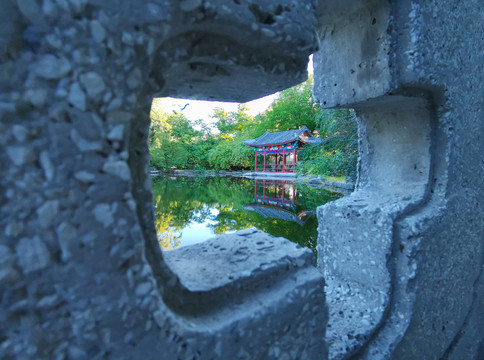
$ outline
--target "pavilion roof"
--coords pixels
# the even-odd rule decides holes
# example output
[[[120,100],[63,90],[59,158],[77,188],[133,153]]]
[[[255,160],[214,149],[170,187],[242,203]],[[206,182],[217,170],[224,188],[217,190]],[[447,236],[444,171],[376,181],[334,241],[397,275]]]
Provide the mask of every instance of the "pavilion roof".
[[[321,139],[312,136],[307,126],[303,126],[301,129],[277,132],[272,133],[268,131],[258,138],[245,140],[243,144],[250,146],[259,146],[281,144],[289,143],[294,141],[298,139],[305,143],[317,144],[321,143]],[[310,136],[304,135],[306,134]]]

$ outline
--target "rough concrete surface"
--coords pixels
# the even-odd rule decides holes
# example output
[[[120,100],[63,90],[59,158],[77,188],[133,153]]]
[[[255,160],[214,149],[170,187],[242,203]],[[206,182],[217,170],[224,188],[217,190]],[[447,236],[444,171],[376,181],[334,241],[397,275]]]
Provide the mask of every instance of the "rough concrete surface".
[[[217,300],[220,305],[202,319],[194,320],[194,314],[181,311],[183,301],[194,302],[197,294],[179,283],[178,278],[164,263],[154,228],[147,144],[151,99],[159,94],[166,95],[238,101],[253,99],[304,81],[307,57],[316,47],[314,27],[314,3],[310,1],[289,1],[282,4],[271,1],[205,1],[197,0],[140,2],[111,0],[5,0],[0,11],[0,166],[1,170],[0,191],[0,358],[71,359],[123,358],[128,359],[234,359],[314,357],[325,352],[324,337],[326,311],[321,290],[322,278],[314,267],[306,267],[274,282],[274,275],[261,273],[257,287],[251,283],[239,290],[237,299],[226,289]],[[288,265],[299,260],[299,252],[293,249],[286,254]]]
[[[476,69],[484,60],[482,44],[484,12],[478,1],[463,2],[453,1],[375,1],[345,17],[319,17],[320,49],[315,58],[315,95],[324,106],[354,107],[359,117],[360,152],[358,180],[354,194],[319,208],[319,263],[327,282],[326,289],[329,317],[327,337],[330,359],[483,359],[484,308],[483,265],[483,178],[482,153],[484,149],[482,113],[483,109],[482,71]]]
[[[314,267],[315,261],[314,253],[282,238],[275,238],[258,230],[246,229],[232,234],[228,234],[202,243],[165,252],[165,261],[178,276],[180,286],[170,288],[170,294],[164,298],[167,304],[179,314],[183,314],[190,322],[198,327],[204,328],[208,326],[219,327],[227,340],[232,329],[237,328],[239,332],[233,341],[242,343],[250,339],[250,345],[254,350],[244,350],[247,356],[258,358],[311,358],[325,357],[326,349],[323,341],[325,328],[320,325],[327,321],[327,314],[321,310],[324,303],[323,280],[321,273]],[[222,354],[237,356],[232,341],[224,341],[223,347],[227,348]],[[264,344],[269,341],[273,343],[269,348]],[[290,338],[302,339],[293,343]],[[308,336],[301,338],[303,332],[307,332]],[[249,321],[249,325],[237,325]]]
[[[196,0],[134,2],[119,0],[3,0],[0,17],[0,358],[9,359],[342,359],[481,359],[484,351],[483,206],[484,173],[482,44],[484,11],[480,0],[458,1],[352,1]],[[195,260],[184,267],[173,252],[164,259],[158,245],[154,226],[147,143],[151,99],[156,95],[245,102],[304,81],[307,56],[319,48],[315,56],[315,98],[325,107],[355,107],[359,120],[360,144],[359,176],[354,194],[319,209],[318,261],[325,280],[311,264],[310,254],[283,240],[247,230],[182,252]],[[217,242],[227,244],[222,257]],[[261,250],[259,242],[273,246]]]

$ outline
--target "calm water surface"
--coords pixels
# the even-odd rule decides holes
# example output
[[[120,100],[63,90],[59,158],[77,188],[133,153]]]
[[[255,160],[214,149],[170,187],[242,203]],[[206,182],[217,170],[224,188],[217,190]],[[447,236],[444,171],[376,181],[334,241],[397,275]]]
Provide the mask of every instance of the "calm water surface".
[[[169,250],[205,241],[217,235],[253,227],[278,237],[284,237],[301,245],[315,250],[317,238],[317,228],[316,207],[338,198],[343,194],[324,189],[314,188],[292,181],[257,180],[241,178],[180,178],[155,177],[153,182],[154,204],[158,239],[163,250]]]

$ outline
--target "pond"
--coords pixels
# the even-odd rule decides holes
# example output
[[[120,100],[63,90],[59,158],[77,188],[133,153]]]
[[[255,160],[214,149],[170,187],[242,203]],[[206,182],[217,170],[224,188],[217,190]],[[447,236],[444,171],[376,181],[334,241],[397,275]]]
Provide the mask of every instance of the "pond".
[[[340,198],[342,194],[329,190],[317,188],[287,180],[267,180],[226,177],[200,177],[196,178],[182,177],[173,178],[165,177],[153,177],[153,186],[155,221],[158,239],[161,247],[165,251],[201,242],[222,234],[253,227],[277,237],[285,238],[316,251],[317,233],[317,223],[316,210],[317,206]]]

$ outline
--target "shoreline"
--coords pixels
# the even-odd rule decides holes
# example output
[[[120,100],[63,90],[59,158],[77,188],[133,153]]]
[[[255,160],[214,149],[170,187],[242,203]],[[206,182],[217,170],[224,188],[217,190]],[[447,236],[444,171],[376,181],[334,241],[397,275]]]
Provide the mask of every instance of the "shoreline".
[[[325,188],[340,192],[347,194],[354,191],[355,184],[351,182],[330,180],[322,176],[313,176],[301,174],[289,173],[284,174],[268,173],[256,173],[252,171],[211,171],[189,170],[174,170],[169,172],[155,171],[150,172],[152,176],[186,177],[243,177],[249,179],[282,180],[294,181],[298,183],[304,183],[310,186]]]

